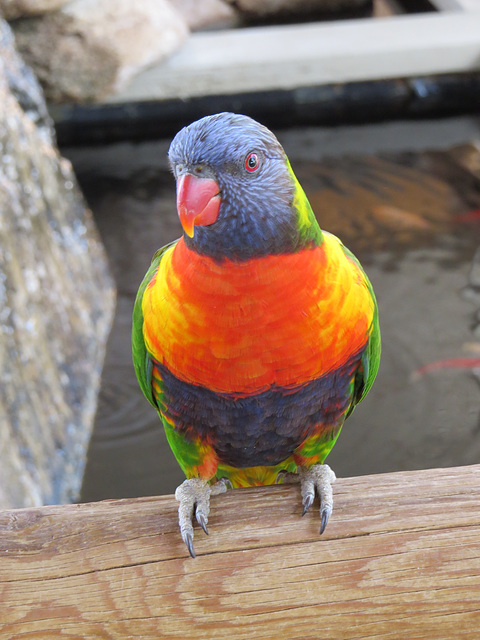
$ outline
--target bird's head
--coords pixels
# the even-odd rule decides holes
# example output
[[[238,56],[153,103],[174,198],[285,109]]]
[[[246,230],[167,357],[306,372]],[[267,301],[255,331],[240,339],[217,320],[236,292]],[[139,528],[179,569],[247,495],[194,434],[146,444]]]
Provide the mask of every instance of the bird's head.
[[[172,142],[169,150],[169,159],[177,184],[177,209],[185,234],[185,241],[189,247],[212,257],[242,260],[261,255],[293,251],[319,240],[321,234],[304,193],[294,175],[282,146],[268,129],[247,116],[230,113],[221,113],[203,118],[180,130]]]

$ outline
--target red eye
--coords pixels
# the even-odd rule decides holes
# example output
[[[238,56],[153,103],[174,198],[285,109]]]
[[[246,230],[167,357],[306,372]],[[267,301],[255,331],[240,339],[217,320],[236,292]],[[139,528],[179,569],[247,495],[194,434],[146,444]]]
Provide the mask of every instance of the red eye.
[[[248,154],[245,160],[245,169],[249,172],[253,172],[257,170],[259,166],[260,162],[259,157],[256,153],[253,152]]]

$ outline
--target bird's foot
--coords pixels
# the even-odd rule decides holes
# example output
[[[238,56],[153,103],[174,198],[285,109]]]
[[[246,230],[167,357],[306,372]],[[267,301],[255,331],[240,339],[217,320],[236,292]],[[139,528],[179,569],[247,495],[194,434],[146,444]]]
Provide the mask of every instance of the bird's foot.
[[[333,492],[332,485],[336,479],[335,473],[327,464],[317,464],[307,469],[300,467],[299,472],[303,505],[303,516],[313,503],[316,489],[320,500],[320,512],[321,520],[320,535],[324,532],[333,509]]]
[[[303,511],[302,516],[304,516],[313,503],[316,489],[320,500],[320,510],[321,520],[320,535],[324,532],[333,509],[333,494],[332,485],[336,479],[335,473],[327,464],[317,464],[307,468],[299,467],[298,473],[281,472],[277,478],[281,483],[296,483],[300,482],[303,506]]]
[[[210,507],[210,496],[226,492],[228,485],[230,484],[228,480],[222,479],[213,485],[209,485],[207,481],[197,478],[192,478],[184,481],[175,491],[175,497],[179,504],[178,512],[179,514],[179,525],[182,538],[185,543],[192,558],[195,558],[195,552],[193,544],[193,514],[204,531],[208,536],[208,531],[207,526]]]

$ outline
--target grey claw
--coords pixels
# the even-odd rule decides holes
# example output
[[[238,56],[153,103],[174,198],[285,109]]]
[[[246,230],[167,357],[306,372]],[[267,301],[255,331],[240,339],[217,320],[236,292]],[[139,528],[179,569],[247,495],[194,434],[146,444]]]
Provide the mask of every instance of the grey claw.
[[[221,477],[216,483],[211,486],[211,491],[212,495],[217,495],[225,492],[229,489],[233,489],[233,486],[229,478]]]
[[[308,510],[312,505],[314,500],[314,496],[310,494],[307,494],[303,502],[303,508],[302,517],[306,514]]]
[[[196,519],[199,524],[202,528],[206,535],[210,535],[207,527],[207,522],[205,516],[202,514],[196,513]]]
[[[335,474],[327,464],[317,464],[307,468],[299,467],[299,471],[301,486],[301,491],[304,508],[302,516],[304,515],[314,501],[315,491],[318,495],[320,500],[320,515],[321,519],[320,536],[324,532],[333,508],[333,496],[332,485],[335,481]]]
[[[330,509],[323,509],[321,515],[321,521],[320,534],[321,536],[324,532],[326,528],[329,518],[331,511]]]
[[[186,533],[184,539],[185,543],[192,558],[195,558],[196,556],[193,544],[193,538],[191,534],[190,533]]]
[[[291,472],[284,470],[280,470],[277,475],[275,480],[275,484],[298,484],[300,481],[300,475],[296,472]]]

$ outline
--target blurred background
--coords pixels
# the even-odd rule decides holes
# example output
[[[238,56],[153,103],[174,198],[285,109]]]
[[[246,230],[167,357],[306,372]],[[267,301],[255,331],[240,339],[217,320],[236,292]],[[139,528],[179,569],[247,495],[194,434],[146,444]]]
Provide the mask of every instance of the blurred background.
[[[4,506],[171,493],[184,478],[165,440],[160,420],[139,389],[130,359],[131,315],[136,292],[156,249],[181,235],[175,204],[175,186],[165,158],[171,138],[182,126],[206,114],[229,110],[253,116],[271,128],[279,138],[323,228],[338,235],[363,263],[377,294],[383,342],[382,362],[377,380],[367,399],[353,412],[328,460],[339,476],[471,464],[480,461],[480,6],[471,0],[412,2],[388,0],[291,0],[152,3],[119,3],[113,19],[111,2],[74,1],[53,5],[40,15],[3,15],[9,21],[21,59],[33,69],[47,99],[48,113],[40,93],[30,97],[36,81],[19,61],[4,65],[4,76],[21,109],[39,131],[37,143],[28,124],[15,137],[12,116],[4,133],[0,188],[6,198],[26,175],[35,182],[19,200],[25,220],[11,206],[10,253],[17,252],[23,266],[16,268],[4,250],[2,326],[4,383],[0,456],[11,461],[0,484],[21,486],[5,492]],[[31,233],[33,242],[21,250],[36,259],[26,272],[17,240]],[[52,196],[52,182],[42,183],[44,162],[51,164],[58,195]],[[28,159],[15,160],[13,136]],[[63,287],[52,293],[52,283],[64,279]],[[14,46],[4,30],[3,48]],[[73,299],[58,310],[57,300]],[[39,230],[42,214],[48,234]]]

